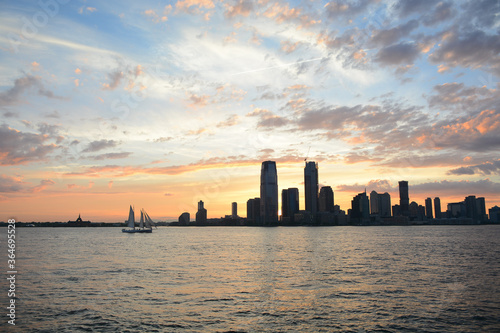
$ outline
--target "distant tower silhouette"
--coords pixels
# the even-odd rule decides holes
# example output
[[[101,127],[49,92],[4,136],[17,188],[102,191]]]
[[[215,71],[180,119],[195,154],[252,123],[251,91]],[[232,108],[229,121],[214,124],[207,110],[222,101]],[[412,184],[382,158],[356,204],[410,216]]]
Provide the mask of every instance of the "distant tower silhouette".
[[[408,216],[410,215],[409,208],[409,196],[408,185],[408,181],[399,181],[399,185],[400,201],[401,212],[403,216]]]
[[[207,211],[204,207],[204,205],[203,201],[200,200],[198,203],[198,210],[196,214],[196,223],[199,224],[206,224],[207,222]]]
[[[426,198],[425,203],[425,210],[426,214],[425,214],[428,219],[432,219],[433,218],[432,207],[432,199],[430,198]]]
[[[434,209],[435,213],[434,215],[436,219],[440,219],[442,217],[441,214],[441,206],[440,199],[439,197],[435,197],[434,200]]]
[[[276,165],[275,161],[266,161],[262,163],[261,170],[260,203],[260,212],[261,222],[265,225],[276,225],[278,221],[278,185]]]
[[[317,214],[318,208],[318,167],[316,163],[312,161],[306,162],[304,170],[304,175],[305,197],[305,210],[310,212],[313,216]]]
[[[233,202],[232,205],[232,218],[237,218],[238,214],[237,216],[237,202]]]

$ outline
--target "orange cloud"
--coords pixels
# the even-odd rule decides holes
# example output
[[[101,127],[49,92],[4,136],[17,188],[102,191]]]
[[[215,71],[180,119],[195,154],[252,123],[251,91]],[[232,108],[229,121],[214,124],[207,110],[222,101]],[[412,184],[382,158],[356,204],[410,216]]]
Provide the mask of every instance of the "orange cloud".
[[[283,6],[278,3],[274,3],[273,5],[266,10],[263,14],[263,16],[270,18],[274,18],[278,23],[282,23],[289,20],[297,18],[300,15],[301,11],[300,9],[291,8],[290,9],[288,3],[284,6]]]

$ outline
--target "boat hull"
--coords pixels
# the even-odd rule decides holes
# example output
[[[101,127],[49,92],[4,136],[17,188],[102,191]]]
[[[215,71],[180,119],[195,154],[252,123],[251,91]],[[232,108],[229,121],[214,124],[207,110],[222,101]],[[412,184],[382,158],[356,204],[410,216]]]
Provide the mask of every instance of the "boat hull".
[[[122,232],[127,233],[152,233],[152,229],[122,229]]]

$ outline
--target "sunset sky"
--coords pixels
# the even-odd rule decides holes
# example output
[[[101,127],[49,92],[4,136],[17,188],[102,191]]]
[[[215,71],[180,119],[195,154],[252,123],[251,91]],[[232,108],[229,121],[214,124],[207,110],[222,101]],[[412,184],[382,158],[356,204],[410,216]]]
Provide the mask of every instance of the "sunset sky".
[[[122,221],[127,218],[129,205],[145,209],[155,221],[172,220],[187,210],[194,219],[197,201],[204,200],[209,219],[231,213],[231,202],[237,201],[240,216],[246,216],[246,200],[259,196],[260,167],[263,160],[273,160],[277,162],[279,190],[298,186],[304,210],[303,160],[318,161],[320,184],[333,186],[336,204],[348,211],[352,197],[365,189],[391,193],[392,204],[399,203],[398,180],[409,180],[410,200],[423,204],[426,197],[441,197],[442,208],[469,195],[485,196],[487,209],[500,203],[500,1],[487,1],[274,1],[212,0],[154,1],[78,1],[58,0],[26,1],[13,0],[0,3],[0,222],[13,217],[22,221],[67,221],[81,214],[84,221]]]

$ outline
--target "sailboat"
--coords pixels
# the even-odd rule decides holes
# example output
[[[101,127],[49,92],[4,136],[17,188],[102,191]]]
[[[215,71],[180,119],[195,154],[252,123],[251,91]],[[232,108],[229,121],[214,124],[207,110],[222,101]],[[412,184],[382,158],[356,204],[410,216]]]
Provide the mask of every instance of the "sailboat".
[[[152,226],[154,226],[154,223],[147,213],[144,209],[141,209],[141,216],[138,229],[135,226],[135,216],[134,209],[130,205],[129,216],[127,226],[127,228],[123,229],[122,228],[122,232],[129,233],[152,233]]]

